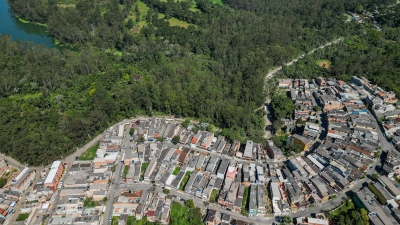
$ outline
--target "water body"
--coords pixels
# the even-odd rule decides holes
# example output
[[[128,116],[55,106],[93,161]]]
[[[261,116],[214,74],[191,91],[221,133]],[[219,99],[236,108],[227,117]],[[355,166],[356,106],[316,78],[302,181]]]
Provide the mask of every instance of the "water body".
[[[56,48],[61,50],[64,49],[77,50],[72,48],[64,46],[56,45],[53,37],[47,35],[47,28],[48,27],[32,23],[26,23],[22,22],[17,18],[12,15],[8,10],[9,8],[7,0],[0,0],[0,34],[7,34],[11,35],[13,40],[16,40],[32,42],[35,44],[41,44],[50,48]]]

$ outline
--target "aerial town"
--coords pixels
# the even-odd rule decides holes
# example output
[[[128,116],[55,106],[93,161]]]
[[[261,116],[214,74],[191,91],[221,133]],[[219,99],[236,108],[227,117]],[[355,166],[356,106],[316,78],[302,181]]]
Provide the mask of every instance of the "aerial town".
[[[5,159],[0,160],[0,180],[3,186],[0,190],[0,224],[91,224],[112,224],[125,225],[131,219],[168,224],[171,219],[171,211],[174,203],[184,204],[190,200],[204,214],[204,224],[269,224],[276,223],[327,225],[331,223],[326,212],[342,206],[342,202],[350,197],[358,207],[366,209],[370,220],[373,224],[399,224],[400,177],[400,112],[397,98],[393,92],[386,91],[362,77],[353,76],[349,83],[333,79],[317,78],[311,81],[302,79],[278,79],[279,92],[286,93],[296,107],[291,118],[282,118],[283,132],[288,137],[284,147],[279,147],[270,139],[265,144],[251,141],[228,140],[207,129],[208,125],[170,117],[141,117],[125,120],[109,128],[77,155],[57,161],[46,167],[36,167],[22,166]],[[284,149],[293,147],[300,151],[287,153]]]

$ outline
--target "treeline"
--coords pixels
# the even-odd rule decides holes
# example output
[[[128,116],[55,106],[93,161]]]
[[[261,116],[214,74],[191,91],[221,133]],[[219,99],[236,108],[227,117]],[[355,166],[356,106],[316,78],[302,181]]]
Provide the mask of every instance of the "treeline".
[[[197,12],[192,12],[188,3],[169,1],[163,3],[152,0],[145,0],[150,8],[146,15],[138,15],[137,2],[130,0],[115,0],[93,1],[88,0],[68,1],[72,6],[59,4],[66,2],[58,0],[9,0],[10,8],[15,15],[27,20],[47,24],[49,33],[62,43],[81,47],[81,51],[77,53],[67,51],[62,54],[55,50],[20,42],[12,42],[10,37],[0,36],[0,97],[2,115],[0,128],[2,151],[24,162],[36,165],[44,164],[66,155],[112,123],[120,119],[137,115],[159,112],[180,117],[195,117],[223,128],[220,132],[229,139],[251,139],[262,143],[263,127],[262,110],[255,111],[265,102],[264,77],[270,68],[288,61],[302,53],[337,37],[360,33],[365,30],[352,23],[344,23],[344,11],[349,9],[347,0],[331,1],[325,0],[294,2],[290,0],[274,1],[269,4],[253,2],[263,8],[262,12],[246,9],[228,1],[229,6],[221,6],[205,0],[196,1]],[[169,23],[160,13],[167,17],[175,17],[192,24],[187,29],[180,27],[171,27]],[[105,53],[105,49],[122,51],[122,56]],[[139,27],[138,20],[144,24],[139,33],[135,33],[133,27]],[[375,3],[371,0],[357,4],[366,7]]]

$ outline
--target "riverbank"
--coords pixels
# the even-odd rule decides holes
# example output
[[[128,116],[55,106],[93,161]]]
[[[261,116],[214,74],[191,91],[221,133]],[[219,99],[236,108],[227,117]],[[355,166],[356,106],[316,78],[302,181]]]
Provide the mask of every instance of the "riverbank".
[[[16,18],[21,22],[27,24],[33,24],[46,27],[47,29],[47,25],[45,24],[40,23],[36,22],[33,22],[25,20],[20,17],[16,16],[12,14],[15,18]]]

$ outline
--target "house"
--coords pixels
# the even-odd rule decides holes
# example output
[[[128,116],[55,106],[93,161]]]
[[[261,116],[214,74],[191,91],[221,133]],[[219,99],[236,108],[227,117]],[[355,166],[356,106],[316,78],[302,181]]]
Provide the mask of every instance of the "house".
[[[284,158],[285,157],[282,151],[282,150],[275,146],[273,142],[271,140],[267,140],[266,150],[268,154],[271,159],[280,160]]]
[[[206,221],[206,225],[215,225],[216,213],[217,213],[216,210],[209,209],[207,214]]]
[[[48,174],[44,182],[44,185],[48,187],[55,192],[60,179],[62,175],[63,170],[63,166],[61,162],[62,161],[54,161]]]
[[[150,176],[152,172],[153,172],[156,167],[157,163],[157,159],[155,158],[153,158],[150,162],[144,174],[144,181],[150,182],[148,181],[150,181]]]
[[[296,218],[297,224],[306,225],[329,225],[329,221],[327,219],[323,219],[307,217],[298,217],[300,218]]]
[[[359,86],[362,86],[367,84],[368,83],[364,80],[356,76],[353,76],[350,81],[350,82],[355,84]]]
[[[248,212],[249,216],[254,216],[258,214],[257,193],[258,194],[257,186],[256,184],[252,184],[250,185],[249,202],[249,208]]]
[[[252,159],[253,157],[253,145],[254,145],[253,141],[249,140],[248,140],[246,144],[245,149],[243,154],[243,158]]]
[[[281,193],[280,193],[278,181],[275,179],[273,179],[270,184],[270,191],[272,199],[271,198],[272,204],[272,206],[274,215],[282,215],[283,211],[283,209],[281,199]]]
[[[324,78],[320,77],[317,77],[316,79],[316,83],[320,86],[326,86],[326,82]]]
[[[36,174],[36,171],[27,167],[21,171],[21,173],[14,179],[13,179],[10,186],[11,190],[21,192],[25,190],[30,184],[34,179]]]
[[[265,216],[266,210],[266,204],[265,199],[266,199],[265,195],[265,191],[264,184],[258,184],[257,187],[257,205],[258,203],[257,214],[260,216]]]
[[[326,186],[325,186],[321,180],[316,177],[313,178],[309,180],[313,183],[312,184],[316,187],[319,196],[323,202],[328,200],[329,196],[328,190]]]
[[[385,176],[379,176],[378,181],[384,186],[388,192],[398,200],[400,200],[400,189],[396,187],[394,183],[393,183]]]
[[[310,146],[309,146],[311,142],[310,141],[310,140],[303,136],[297,135],[299,134],[295,134],[291,136],[290,136],[288,140],[288,144],[290,145],[292,144],[298,147],[303,151],[304,151],[308,150]]]
[[[184,148],[181,154],[179,155],[178,162],[183,163],[184,163],[187,156],[190,151],[190,149],[188,148]]]
[[[118,220],[118,225],[126,225],[127,223],[128,218],[128,214],[121,214]]]
[[[214,137],[214,133],[209,132],[209,134],[208,132],[206,137],[205,137],[200,145],[201,148],[204,149],[208,149],[210,146],[212,142],[212,140]]]
[[[293,79],[280,79],[278,80],[279,84],[278,87],[282,88],[286,88],[290,87],[291,83],[292,85]]]
[[[228,168],[229,164],[229,160],[227,159],[222,159],[222,160],[219,167],[217,171],[217,177],[223,179],[225,176],[225,174]]]

